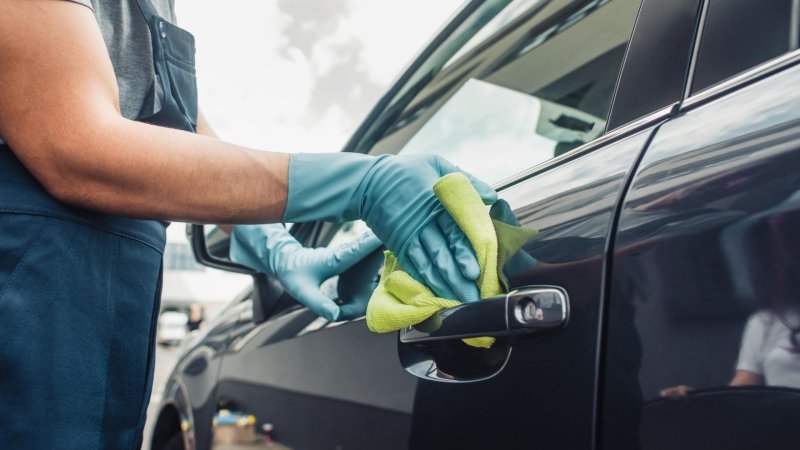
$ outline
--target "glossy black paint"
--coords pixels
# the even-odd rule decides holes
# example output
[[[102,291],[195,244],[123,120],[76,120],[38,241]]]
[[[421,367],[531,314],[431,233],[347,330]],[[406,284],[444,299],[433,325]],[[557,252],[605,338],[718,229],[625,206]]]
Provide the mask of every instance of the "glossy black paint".
[[[753,312],[798,302],[800,295],[800,162],[800,67],[795,67],[683,114],[661,126],[644,156],[624,205],[614,251],[612,292],[610,297],[602,426],[604,449],[664,448],[648,436],[683,433],[681,415],[664,409],[681,409],[680,403],[659,401],[659,390],[680,384],[700,388],[718,388],[726,385],[733,375],[744,323]],[[800,409],[800,390],[793,396],[782,396],[789,406],[751,410],[739,404],[738,415],[743,416],[770,416],[769,442],[796,445],[795,420]],[[707,425],[695,436],[698,442],[728,443],[727,436],[740,434],[744,422],[719,420],[724,409],[706,400]],[[676,419],[672,422],[652,420],[651,414]],[[747,448],[748,439],[736,445],[715,448]],[[786,415],[787,407],[795,414]],[[790,448],[780,446],[757,448]]]
[[[151,441],[151,448],[157,449],[166,444],[176,432],[182,432],[189,448],[207,449],[212,437],[210,423],[217,410],[215,401],[217,377],[222,363],[221,357],[226,345],[231,327],[235,325],[235,319],[244,314],[242,305],[237,298],[221,315],[207,323],[205,328],[187,344],[187,349],[179,359],[164,389],[162,404]],[[177,431],[172,426],[176,421],[180,427]]]
[[[591,448],[593,440],[596,352],[603,279],[604,255],[613,220],[617,197],[635,160],[647,142],[649,132],[645,131],[557,167],[502,191],[500,196],[510,203],[523,226],[537,227],[541,233],[523,249],[538,261],[536,266],[510,280],[512,289],[527,285],[552,285],[562,287],[569,295],[571,307],[570,323],[556,334],[527,343],[515,344],[503,369],[492,378],[472,383],[445,383],[420,380],[415,399],[410,449],[449,448],[475,449],[494,448]],[[462,357],[479,358],[479,350],[473,350]]]
[[[608,123],[607,129],[611,130],[647,114],[680,101],[685,88],[687,72],[692,51],[701,9],[702,0],[671,0],[667,1],[646,1],[642,4],[628,49]]]
[[[505,295],[482,300],[473,304],[461,305],[438,312],[424,321],[408,329],[401,331],[399,340],[403,343],[412,343],[485,336],[502,337],[509,337],[511,333],[508,327],[506,300]]]
[[[704,25],[703,34],[699,49],[695,75],[692,86],[693,94],[758,64],[780,55],[790,50],[789,39],[793,0],[761,0],[755,9],[751,0],[709,0],[707,19]]]
[[[231,335],[219,376],[218,404],[253,414],[262,422],[273,423],[275,430],[274,436],[283,444],[300,449],[330,448],[333,443],[344,448],[405,448],[410,424],[410,415],[416,379],[404,371],[397,361],[394,334],[375,335],[368,330],[363,320],[330,324],[306,309],[285,313],[258,326],[244,324]],[[368,430],[383,427],[376,419],[382,418],[392,419],[392,425],[384,427],[380,439],[370,442],[375,437]]]

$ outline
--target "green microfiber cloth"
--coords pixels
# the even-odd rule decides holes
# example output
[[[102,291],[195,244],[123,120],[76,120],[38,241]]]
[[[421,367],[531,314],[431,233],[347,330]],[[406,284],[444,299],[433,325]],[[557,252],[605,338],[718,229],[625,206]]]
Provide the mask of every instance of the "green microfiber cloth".
[[[474,249],[481,271],[477,284],[482,298],[489,298],[507,291],[507,282],[503,274],[503,266],[521,247],[536,235],[537,231],[491,219],[489,212],[465,175],[458,173],[443,176],[433,187],[435,194],[462,230]],[[386,251],[382,277],[368,304],[366,318],[369,329],[378,333],[390,332],[418,324],[443,309],[461,305],[460,301],[436,297],[430,289],[404,272],[396,258],[390,251]],[[463,339],[466,344],[476,347],[489,348],[494,342],[494,338],[488,337]]]

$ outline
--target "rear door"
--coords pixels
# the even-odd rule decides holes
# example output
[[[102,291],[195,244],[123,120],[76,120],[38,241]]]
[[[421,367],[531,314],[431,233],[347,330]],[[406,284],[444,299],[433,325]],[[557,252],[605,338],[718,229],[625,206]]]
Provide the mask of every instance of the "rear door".
[[[540,235],[524,249],[530,261],[511,278],[512,288],[533,285],[556,285],[567,291],[572,307],[571,320],[561,334],[512,346],[502,340],[489,350],[468,349],[458,340],[443,341],[434,349],[399,343],[396,334],[375,335],[368,331],[363,320],[329,324],[304,309],[288,310],[262,324],[246,326],[236,335],[224,358],[219,389],[220,402],[256,415],[260,421],[274,424],[274,439],[293,448],[592,448],[595,411],[598,337],[604,288],[605,256],[620,194],[629,173],[656,126],[671,113],[682,92],[698,12],[697,1],[649,2],[640,9],[640,0],[520,0],[471,3],[389,92],[350,142],[347,150],[373,153],[439,153],[473,174],[496,185],[523,225],[540,229]],[[373,284],[382,256],[378,254],[338,279],[338,295]],[[323,245],[334,239],[346,239],[357,225],[304,224],[302,229],[310,232],[308,244]],[[624,80],[642,80],[648,73],[660,81],[662,90]],[[436,370],[420,371],[411,365],[424,359]],[[654,26],[665,16],[670,26]]]
[[[800,52],[800,2],[789,0],[709,0],[704,7],[705,20],[687,98],[679,115],[661,126],[642,159],[624,203],[615,240],[605,345],[601,426],[601,441],[606,449],[797,449],[797,420],[800,410],[800,231]]]

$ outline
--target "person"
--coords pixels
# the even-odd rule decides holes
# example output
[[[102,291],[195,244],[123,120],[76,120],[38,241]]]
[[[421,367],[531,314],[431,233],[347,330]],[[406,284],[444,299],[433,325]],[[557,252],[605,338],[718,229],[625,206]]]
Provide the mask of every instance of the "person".
[[[204,309],[202,304],[196,302],[189,305],[187,318],[187,322],[186,326],[188,332],[196,331],[200,329],[204,322]]]
[[[431,185],[441,176],[459,170],[440,157],[345,154],[289,154],[258,151],[218,140],[197,106],[193,36],[176,25],[171,0],[0,0],[0,235],[0,437],[3,447],[19,449],[139,449],[152,380],[154,330],[159,304],[162,254],[167,220],[224,224],[364,220],[379,240],[398,256],[406,270],[441,296],[475,302],[479,267],[469,243],[432,193]],[[473,178],[473,184],[488,204],[497,197],[489,186]]]
[[[800,389],[800,310],[794,301],[787,307],[762,309],[751,315],[747,322],[743,333],[734,375],[727,386],[776,386]],[[687,400],[693,388],[687,385],[679,385],[662,389],[659,396],[673,400]]]

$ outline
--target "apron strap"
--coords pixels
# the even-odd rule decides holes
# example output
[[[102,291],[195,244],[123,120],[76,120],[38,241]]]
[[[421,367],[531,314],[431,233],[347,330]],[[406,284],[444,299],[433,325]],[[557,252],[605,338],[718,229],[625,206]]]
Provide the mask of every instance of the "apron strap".
[[[155,8],[149,0],[137,0],[137,4],[140,10],[145,18],[146,22],[149,24],[153,17],[161,17]]]

